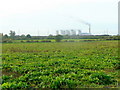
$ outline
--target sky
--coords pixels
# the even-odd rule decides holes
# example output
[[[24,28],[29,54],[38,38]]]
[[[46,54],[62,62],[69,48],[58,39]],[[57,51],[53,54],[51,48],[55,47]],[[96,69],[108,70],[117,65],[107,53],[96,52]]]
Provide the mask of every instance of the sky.
[[[28,34],[36,36],[38,35],[42,35],[42,36],[46,35],[50,35],[50,34],[54,35],[56,34],[56,30],[69,30],[73,29],[77,30],[79,29],[84,33],[88,32],[88,26],[81,22],[81,20],[82,20],[90,24],[91,24],[91,33],[95,35],[96,34],[107,34],[114,35],[118,34],[118,1],[120,0],[0,0],[0,32],[2,32],[4,34],[9,34],[10,30],[11,30],[15,31],[17,35]]]

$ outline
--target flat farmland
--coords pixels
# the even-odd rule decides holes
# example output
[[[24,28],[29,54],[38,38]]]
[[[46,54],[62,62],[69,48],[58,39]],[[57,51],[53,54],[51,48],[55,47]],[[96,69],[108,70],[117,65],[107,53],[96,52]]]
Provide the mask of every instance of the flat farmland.
[[[120,80],[118,73],[118,72],[120,68],[119,64],[120,64],[118,56],[118,41],[90,41],[83,42],[85,41],[81,42],[61,42],[55,43],[57,42],[39,43],[4,43],[2,47],[2,88],[4,89],[9,88],[13,88],[17,89],[22,88],[107,88],[116,88],[118,87],[118,83]]]

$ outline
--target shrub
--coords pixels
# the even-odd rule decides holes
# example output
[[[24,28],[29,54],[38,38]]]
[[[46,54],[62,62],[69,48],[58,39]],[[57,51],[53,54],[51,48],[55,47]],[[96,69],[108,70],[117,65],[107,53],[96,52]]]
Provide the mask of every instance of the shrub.
[[[106,74],[102,72],[99,73],[95,73],[90,76],[91,80],[90,82],[91,82],[101,85],[108,85],[113,83],[115,81],[112,79],[113,77]]]
[[[2,84],[2,89],[7,89],[11,88],[12,90],[12,88],[16,89],[27,88],[28,86],[29,85],[25,82],[17,82],[19,83],[15,82],[7,82]]]

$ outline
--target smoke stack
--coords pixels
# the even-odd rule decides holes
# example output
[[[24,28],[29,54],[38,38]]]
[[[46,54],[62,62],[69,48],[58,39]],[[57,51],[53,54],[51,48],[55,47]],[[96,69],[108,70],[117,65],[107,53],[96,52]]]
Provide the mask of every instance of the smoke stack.
[[[78,18],[70,16],[70,18],[74,19],[88,26],[89,28],[89,34],[91,34],[91,27],[90,23],[87,22]]]
[[[89,34],[91,34],[91,25],[89,23]]]

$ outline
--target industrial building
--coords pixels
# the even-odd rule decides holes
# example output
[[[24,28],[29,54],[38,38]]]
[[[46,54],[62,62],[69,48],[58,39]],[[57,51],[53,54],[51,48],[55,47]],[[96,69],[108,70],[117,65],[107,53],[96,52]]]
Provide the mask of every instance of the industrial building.
[[[78,20],[82,23],[85,24],[88,28],[88,32],[86,33],[87,32],[82,32],[82,31],[78,29],[78,30],[73,29],[69,30],[57,30],[56,33],[58,35],[73,35],[71,36],[77,35],[81,35],[82,36],[87,35],[91,35],[91,24],[85,21],[81,20]]]
[[[89,33],[82,33],[82,31],[80,30],[76,30],[72,29],[70,30],[58,30],[56,31],[56,35],[70,35],[68,36],[73,35],[71,36],[78,35],[83,35],[81,36],[86,35],[91,35],[91,33],[89,29]]]

